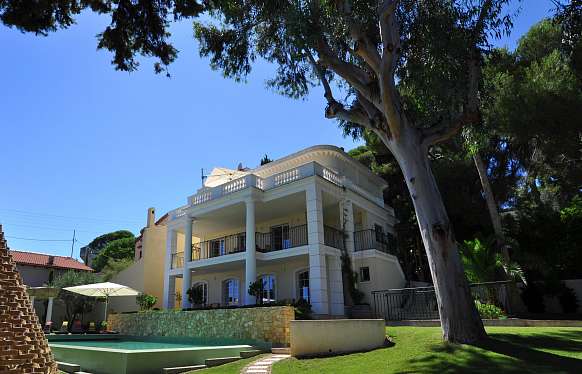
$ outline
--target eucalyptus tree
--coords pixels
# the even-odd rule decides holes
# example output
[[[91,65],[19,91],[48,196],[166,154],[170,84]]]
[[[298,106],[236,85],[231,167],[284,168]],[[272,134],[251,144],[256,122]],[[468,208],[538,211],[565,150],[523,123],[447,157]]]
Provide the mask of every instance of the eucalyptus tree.
[[[282,94],[292,97],[304,97],[317,81],[322,85],[327,103],[324,116],[339,121],[344,128],[357,134],[364,129],[374,133],[392,153],[402,171],[412,199],[435,286],[444,337],[447,341],[472,342],[484,337],[485,333],[468,288],[453,231],[429,163],[428,148],[452,137],[464,126],[479,123],[479,93],[483,50],[488,48],[487,38],[492,34],[498,35],[511,27],[511,18],[504,13],[505,0],[467,1],[436,0],[416,1],[212,1],[208,5],[212,19],[195,22],[195,34],[200,43],[200,54],[210,57],[211,66],[222,71],[225,76],[240,80],[247,78],[255,60],[260,57],[276,64],[278,68],[274,78],[267,83]]]
[[[238,80],[246,80],[256,59],[261,58],[277,65],[275,76],[266,83],[284,95],[295,98],[305,97],[314,85],[321,84],[327,102],[325,117],[338,120],[345,130],[357,136],[364,129],[374,133],[392,153],[402,171],[412,199],[435,286],[444,339],[455,342],[473,342],[485,336],[484,329],[469,292],[452,227],[429,163],[428,152],[431,147],[454,136],[462,127],[480,123],[479,94],[483,51],[489,48],[488,39],[511,29],[511,17],[503,11],[509,0],[333,0],[254,0],[160,1],[96,0],[25,2],[14,0],[0,0],[0,18],[4,24],[16,27],[23,31],[43,34],[73,24],[75,15],[86,9],[111,16],[111,24],[99,36],[99,47],[113,51],[115,68],[132,71],[137,67],[136,54],[157,57],[156,71],[161,72],[178,54],[169,41],[168,23],[172,20],[194,17],[205,11],[205,17],[195,22],[194,27],[202,56],[209,56],[211,66],[222,71],[224,76]]]

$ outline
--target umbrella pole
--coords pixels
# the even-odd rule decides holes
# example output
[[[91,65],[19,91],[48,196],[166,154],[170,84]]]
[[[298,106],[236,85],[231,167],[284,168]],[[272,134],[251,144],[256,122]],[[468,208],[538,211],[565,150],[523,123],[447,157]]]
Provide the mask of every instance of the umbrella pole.
[[[107,322],[107,317],[108,301],[108,296],[105,296],[105,303],[104,320],[106,324]]]

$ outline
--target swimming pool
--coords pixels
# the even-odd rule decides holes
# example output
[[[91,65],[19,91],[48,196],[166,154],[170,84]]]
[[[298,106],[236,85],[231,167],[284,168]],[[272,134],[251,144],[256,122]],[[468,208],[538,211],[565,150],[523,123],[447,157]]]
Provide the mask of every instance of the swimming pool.
[[[227,344],[231,341],[213,341],[184,338],[111,336],[63,335],[65,336],[49,336],[49,344],[56,360],[80,365],[82,370],[97,374],[117,374],[160,373],[162,368],[205,364],[205,359],[212,358],[239,356],[241,351],[253,349],[251,345],[241,344]]]

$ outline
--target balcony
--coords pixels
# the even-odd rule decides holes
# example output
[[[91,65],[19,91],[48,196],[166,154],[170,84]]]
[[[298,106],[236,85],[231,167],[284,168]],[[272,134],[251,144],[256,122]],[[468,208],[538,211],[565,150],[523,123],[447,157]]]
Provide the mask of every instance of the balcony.
[[[346,249],[345,248],[345,240],[343,232],[330,226],[324,225],[324,244],[328,246],[342,250]]]
[[[369,229],[354,232],[354,243],[356,252],[371,249],[373,249],[396,256],[397,254],[397,245],[396,240],[393,235],[384,233],[373,229]]]
[[[301,225],[299,226],[282,228],[280,231],[274,231],[267,233],[256,233],[256,241],[257,251],[264,253],[302,246],[308,244],[307,233],[307,225]]]
[[[184,252],[180,252],[176,253],[172,253],[171,258],[171,269],[182,268],[183,268],[184,264]]]
[[[255,232],[255,240],[257,252],[266,253],[307,245],[307,225],[300,225],[266,233]],[[208,259],[246,251],[246,233],[242,232],[236,234],[217,238],[193,244],[192,247],[192,256],[191,261]]]
[[[212,258],[237,253],[244,252],[246,249],[246,233],[243,232],[235,234],[193,244],[192,247],[192,256],[191,261],[194,261]]]
[[[317,175],[334,184],[340,186],[342,185],[342,179],[337,173],[315,162],[311,162],[265,178],[262,178],[254,174],[249,174],[215,187],[207,187],[203,188],[197,193],[188,198],[188,205],[170,212],[170,216],[175,219],[185,215],[186,211],[189,207],[196,206],[251,187],[258,189],[262,191],[266,191],[306,178]]]

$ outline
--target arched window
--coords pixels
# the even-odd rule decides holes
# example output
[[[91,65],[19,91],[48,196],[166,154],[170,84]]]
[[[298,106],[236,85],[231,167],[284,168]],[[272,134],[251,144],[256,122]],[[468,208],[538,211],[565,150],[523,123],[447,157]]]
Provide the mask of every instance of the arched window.
[[[239,283],[238,279],[228,279],[223,282],[223,301],[224,305],[239,305]]]
[[[309,282],[309,270],[302,270],[304,271],[299,271],[297,274],[297,295],[298,299],[303,299],[309,302],[310,301]]]
[[[205,282],[197,282],[191,287],[192,291],[190,296],[192,303],[196,306],[203,306],[207,305],[208,301],[208,284]]]
[[[262,302],[267,303],[276,302],[276,282],[274,274],[267,274],[259,277],[262,283]]]

